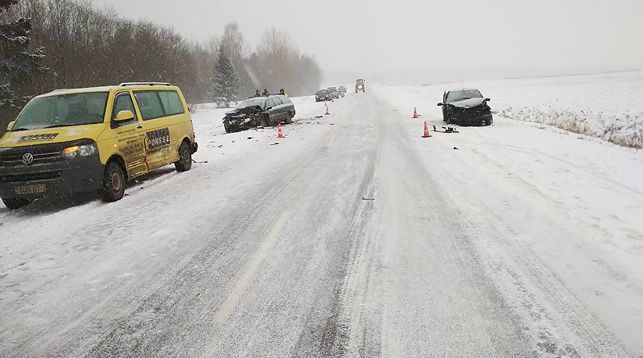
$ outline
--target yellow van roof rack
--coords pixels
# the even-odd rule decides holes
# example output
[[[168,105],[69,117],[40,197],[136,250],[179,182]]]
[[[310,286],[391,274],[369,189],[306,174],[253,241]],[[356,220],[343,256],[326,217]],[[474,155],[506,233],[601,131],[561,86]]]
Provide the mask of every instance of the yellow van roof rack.
[[[133,86],[173,86],[169,83],[163,82],[124,82],[126,83],[122,83],[118,86],[122,87]]]

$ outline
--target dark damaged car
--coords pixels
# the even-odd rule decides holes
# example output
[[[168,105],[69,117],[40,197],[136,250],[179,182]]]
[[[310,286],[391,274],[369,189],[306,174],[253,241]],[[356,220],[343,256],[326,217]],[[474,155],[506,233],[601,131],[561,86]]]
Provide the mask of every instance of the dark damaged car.
[[[491,110],[488,104],[491,100],[483,96],[479,90],[475,89],[463,89],[459,90],[454,90],[446,91],[443,96],[443,102],[437,104],[442,107],[444,121],[448,124],[469,125],[490,125],[494,122]]]
[[[328,90],[324,89],[325,90],[320,90],[316,93],[315,98],[316,98],[316,102],[320,102],[329,101],[331,100],[330,96],[330,92]]]
[[[262,127],[273,126],[282,123],[291,124],[296,113],[294,105],[288,97],[281,95],[275,95],[273,96],[252,98],[242,102],[234,110],[227,112],[223,120],[225,131],[229,133],[244,130],[261,126]]]

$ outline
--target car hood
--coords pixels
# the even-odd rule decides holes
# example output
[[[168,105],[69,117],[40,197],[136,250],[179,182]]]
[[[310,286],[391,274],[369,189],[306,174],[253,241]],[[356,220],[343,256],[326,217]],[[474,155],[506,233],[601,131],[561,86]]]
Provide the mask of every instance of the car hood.
[[[474,108],[480,106],[484,103],[485,103],[485,99],[483,98],[470,98],[472,99],[467,99],[465,100],[448,103],[450,105],[455,107],[468,109],[470,108]]]

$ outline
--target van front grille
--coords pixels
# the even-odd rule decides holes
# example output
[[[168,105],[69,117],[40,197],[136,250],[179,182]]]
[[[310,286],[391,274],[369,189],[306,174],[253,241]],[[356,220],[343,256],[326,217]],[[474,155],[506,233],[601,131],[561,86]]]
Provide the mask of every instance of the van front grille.
[[[50,180],[54,180],[58,179],[62,177],[62,171],[58,170],[59,171],[33,172],[35,173],[14,174],[0,176],[0,183],[6,184],[9,183],[16,183],[33,182]]]

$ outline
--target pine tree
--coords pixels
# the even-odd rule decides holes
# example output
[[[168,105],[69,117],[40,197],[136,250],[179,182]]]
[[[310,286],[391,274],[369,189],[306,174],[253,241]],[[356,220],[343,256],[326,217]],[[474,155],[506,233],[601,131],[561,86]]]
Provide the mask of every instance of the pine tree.
[[[215,65],[212,90],[210,94],[211,99],[221,107],[229,107],[231,103],[238,100],[240,88],[239,78],[230,60],[225,52],[224,46],[220,45],[218,52],[218,59]]]
[[[29,19],[19,19],[14,21],[0,21],[0,110],[4,111],[15,112],[23,106],[32,94],[25,94],[16,89],[20,83],[29,82],[35,75],[44,73],[48,69],[41,64],[45,56],[42,48],[31,49],[31,23]],[[18,0],[0,0],[0,18],[6,18],[6,13]]]

